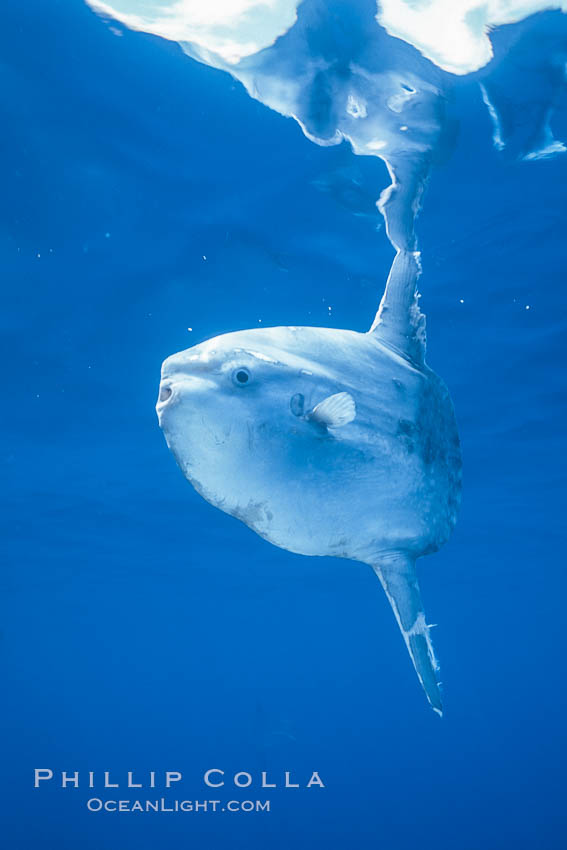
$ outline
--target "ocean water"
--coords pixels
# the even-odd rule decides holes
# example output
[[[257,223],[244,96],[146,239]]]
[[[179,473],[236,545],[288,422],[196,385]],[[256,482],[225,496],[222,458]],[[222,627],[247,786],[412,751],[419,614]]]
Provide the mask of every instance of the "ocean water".
[[[320,148],[304,136],[297,124],[252,99],[232,76],[189,59],[175,43],[121,27],[115,32],[81,2],[28,2],[25,9],[3,8],[1,253],[3,270],[2,340],[4,377],[1,638],[3,686],[2,845],[8,849],[125,850],[152,848],[434,848],[438,850],[560,850],[566,844],[565,777],[565,421],[567,296],[565,286],[566,154],[526,161],[494,147],[492,123],[475,74],[455,78],[450,97],[455,139],[435,165],[417,227],[423,264],[421,309],[427,314],[428,362],[447,382],[455,404],[463,449],[464,487],[460,519],[449,545],[420,562],[420,582],[441,665],[445,713],[441,720],[427,707],[380,585],[370,569],[345,560],[301,557],[273,547],[199,497],[181,475],[163,440],[154,411],[161,362],[167,355],[219,333],[249,327],[293,324],[368,329],[374,316],[394,254],[374,202],[390,180],[381,159],[353,154],[349,143]],[[118,813],[88,811],[90,797],[132,799],[124,777],[182,771],[184,784],[169,791],[142,789],[137,797],[271,800],[271,812]],[[545,70],[529,88],[522,56],[497,76],[523,153],[533,114],[547,111]],[[567,139],[566,89],[556,86],[551,124],[555,139]],[[563,34],[564,16],[546,12],[533,25],[533,56],[544,33]],[[89,770],[123,784],[118,791],[84,787]],[[226,770],[227,787],[213,792],[202,781],[210,768]],[[316,770],[326,787],[283,789],[285,771],[302,786]],[[251,789],[234,789],[228,779],[241,770],[254,776]],[[80,788],[61,788],[61,771],[81,772]],[[34,789],[35,768],[54,770],[54,780]],[[262,770],[280,787],[268,792],[259,785]],[[510,29],[494,39],[505,55]]]

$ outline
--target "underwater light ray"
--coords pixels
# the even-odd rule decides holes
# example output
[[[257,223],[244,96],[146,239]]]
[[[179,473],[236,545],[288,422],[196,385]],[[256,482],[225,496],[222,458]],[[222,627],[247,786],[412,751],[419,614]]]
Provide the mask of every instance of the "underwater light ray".
[[[417,281],[421,270],[414,226],[433,161],[444,137],[446,96],[453,74],[465,74],[483,67],[493,58],[490,27],[512,23],[543,9],[567,10],[567,0],[458,0],[425,0],[419,4],[395,0],[334,0],[219,0],[205,6],[198,0],[116,0],[111,3],[86,0],[98,13],[120,20],[128,26],[177,41],[191,58],[228,72],[243,84],[250,96],[283,115],[294,118],[310,141],[326,146],[349,141],[355,154],[379,157],[386,164],[392,182],[376,203],[385,220],[387,235],[396,253],[384,295],[372,328],[381,323],[385,334],[393,302],[404,303],[416,327],[424,325],[417,302]],[[526,123],[514,118],[527,107],[521,93],[499,96],[498,87],[490,78],[481,83],[482,97],[494,126],[493,143],[502,152],[514,132],[502,129]],[[562,153],[566,147],[554,138],[549,125],[554,93],[550,93],[548,109],[532,118],[535,123],[518,156],[527,161]],[[401,330],[391,328],[391,344],[399,347]],[[531,70],[530,78],[538,77],[539,67]]]
[[[493,56],[493,48],[490,37],[491,30],[497,27],[518,22],[539,12],[551,10],[567,11],[567,0],[422,0],[418,3],[407,0],[377,0],[377,19],[391,35],[402,39],[412,44],[426,57],[448,72],[461,75],[477,71],[489,63]]]

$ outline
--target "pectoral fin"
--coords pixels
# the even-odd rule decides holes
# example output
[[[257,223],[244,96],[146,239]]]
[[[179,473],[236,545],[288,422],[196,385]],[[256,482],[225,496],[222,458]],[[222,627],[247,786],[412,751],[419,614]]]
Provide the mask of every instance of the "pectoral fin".
[[[327,427],[334,428],[341,427],[351,422],[356,417],[356,406],[353,398],[348,392],[342,392],[330,396],[326,398],[312,409],[308,415],[309,419]]]
[[[404,553],[394,553],[381,557],[378,563],[372,565],[385,591],[394,613],[419,679],[425,691],[429,702],[436,713],[442,716],[442,705],[437,675],[439,667],[434,652],[429,632],[430,627],[426,623],[415,567],[415,560]]]

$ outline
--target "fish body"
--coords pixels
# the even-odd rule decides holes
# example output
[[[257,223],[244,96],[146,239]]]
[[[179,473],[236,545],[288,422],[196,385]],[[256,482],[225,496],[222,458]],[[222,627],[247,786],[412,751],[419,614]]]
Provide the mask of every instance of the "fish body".
[[[346,330],[304,327],[279,327],[227,333],[168,358],[162,366],[162,402],[158,402],[159,420],[169,446],[185,476],[203,497],[220,509],[236,517],[273,544],[304,555],[332,555],[374,564],[382,553],[403,550],[417,556],[437,550],[447,539],[456,520],[459,484],[459,445],[453,408],[445,385],[429,368],[418,367],[384,345],[373,335]],[[308,414],[292,410],[292,399],[301,395],[305,412],[337,393],[347,393],[357,406],[354,420],[337,427],[312,421]],[[249,377],[242,385],[235,376],[241,371]]]

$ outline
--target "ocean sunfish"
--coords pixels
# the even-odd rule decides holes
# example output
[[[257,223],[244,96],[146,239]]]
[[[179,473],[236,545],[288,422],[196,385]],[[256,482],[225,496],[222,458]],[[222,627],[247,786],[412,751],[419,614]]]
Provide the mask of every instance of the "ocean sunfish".
[[[371,566],[381,581],[430,704],[439,715],[442,710],[435,657],[422,604],[415,566],[417,557],[436,551],[448,538],[455,523],[460,497],[461,460],[458,434],[452,403],[444,382],[424,364],[425,331],[415,292],[420,260],[416,252],[397,253],[374,324],[368,333],[316,327],[259,328],[224,334],[169,357],[163,362],[157,413],[168,445],[186,478],[208,502],[240,520],[269,542],[297,554],[350,558]]]

